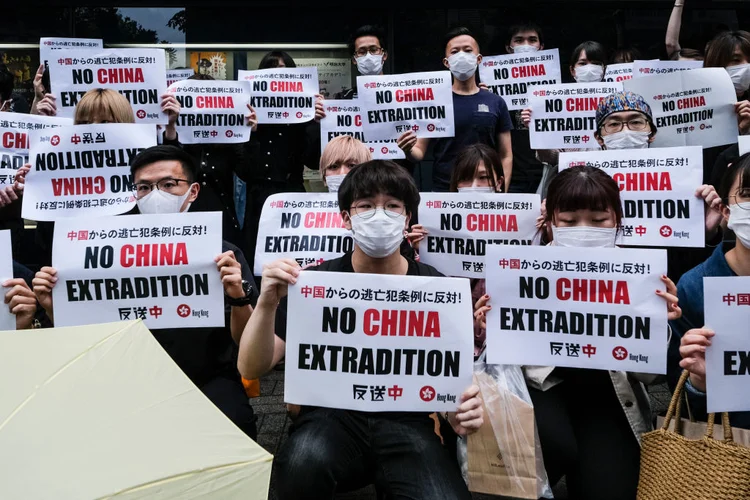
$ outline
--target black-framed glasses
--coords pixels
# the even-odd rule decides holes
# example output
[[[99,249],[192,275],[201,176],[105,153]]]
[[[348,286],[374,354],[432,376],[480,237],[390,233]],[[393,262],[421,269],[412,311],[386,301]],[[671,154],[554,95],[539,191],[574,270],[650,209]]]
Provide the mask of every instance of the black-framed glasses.
[[[170,177],[162,179],[154,183],[144,182],[133,183],[133,191],[137,199],[139,199],[147,195],[152,192],[154,185],[158,190],[173,194],[174,189],[175,191],[181,182],[189,183],[191,182],[185,179],[169,178]]]
[[[359,49],[355,52],[355,57],[362,57],[367,55],[368,53],[372,55],[379,55],[383,53],[382,47],[374,46],[368,47],[363,47]]]
[[[372,203],[366,202],[361,202],[352,206],[350,212],[353,217],[355,216],[362,219],[371,219],[376,213],[378,208],[384,211],[387,216],[393,218],[399,217],[405,213],[405,208],[404,204],[395,201],[386,203],[384,206],[377,206]]]
[[[647,120],[643,118],[634,118],[627,121],[615,121],[615,120],[607,122],[603,125],[604,130],[609,134],[621,132],[626,124],[629,130],[638,132],[647,130],[649,125]]]

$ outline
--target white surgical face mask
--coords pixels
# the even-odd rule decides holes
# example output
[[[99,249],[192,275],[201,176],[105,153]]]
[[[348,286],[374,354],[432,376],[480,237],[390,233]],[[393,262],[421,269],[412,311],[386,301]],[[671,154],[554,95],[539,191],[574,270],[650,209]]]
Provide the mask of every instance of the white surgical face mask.
[[[604,228],[587,226],[557,227],[553,225],[552,228],[554,245],[558,246],[567,247],[598,248],[611,248],[615,247],[615,241],[617,233],[617,228]]]
[[[465,81],[473,77],[477,69],[477,56],[472,53],[460,51],[452,55],[448,59],[449,67],[451,72],[455,78],[461,81]]]
[[[184,202],[190,194],[190,189],[183,195],[176,195],[159,190],[154,188],[150,193],[136,201],[140,214],[162,214],[179,213]],[[185,211],[189,210],[190,204],[185,207]]]
[[[604,69],[601,65],[593,64],[587,64],[587,65],[575,67],[575,80],[579,83],[601,82],[604,74]]]
[[[728,222],[728,228],[734,232],[737,238],[745,248],[750,248],[750,201],[733,205],[729,205],[730,214]]]
[[[397,251],[403,239],[406,222],[406,215],[402,214],[394,217],[387,215],[383,209],[375,208],[376,213],[368,218],[363,218],[356,215],[351,216],[352,232],[354,241],[365,254],[373,258],[384,258]]]
[[[607,150],[643,149],[648,148],[650,132],[642,131],[632,131],[623,127],[622,131],[602,137]]]
[[[465,192],[470,193],[495,193],[495,190],[491,186],[477,187],[472,186],[470,187],[458,187],[458,192],[461,193]]]
[[[743,64],[741,65],[727,67],[726,70],[730,76],[735,88],[737,95],[744,94],[750,87],[750,64]]]
[[[340,186],[344,179],[347,174],[340,174],[338,175],[330,175],[325,177],[327,187],[329,192],[338,192]]]
[[[382,71],[383,63],[383,54],[375,55],[369,53],[363,56],[356,57],[358,71],[362,75],[367,76],[378,75]]]
[[[532,45],[525,44],[521,45],[516,45],[513,49],[513,53],[517,54],[526,53],[536,52],[539,50],[536,46]]]

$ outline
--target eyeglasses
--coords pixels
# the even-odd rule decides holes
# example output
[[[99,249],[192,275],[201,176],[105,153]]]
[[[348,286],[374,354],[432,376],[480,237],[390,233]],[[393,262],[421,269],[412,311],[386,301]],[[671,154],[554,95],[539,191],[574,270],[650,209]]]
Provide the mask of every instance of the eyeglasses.
[[[377,208],[382,209],[388,217],[397,218],[405,213],[405,207],[402,203],[391,201],[382,206],[377,206],[372,203],[366,202],[360,202],[351,207],[351,215],[363,219],[370,219],[376,214]]]
[[[143,182],[135,183],[133,186],[133,191],[137,199],[142,198],[152,192],[154,185],[158,190],[173,194],[177,194],[173,192],[178,188],[180,182],[190,183],[191,182],[185,179],[165,178],[153,183]]]
[[[355,56],[360,57],[366,56],[368,53],[372,55],[380,55],[383,51],[382,47],[374,46],[368,47],[363,47],[355,52]]]
[[[631,131],[644,131],[648,129],[649,125],[648,120],[641,118],[634,118],[626,122],[620,121],[610,121],[605,123],[603,127],[605,131],[609,134],[617,133],[623,130],[623,127],[627,124],[628,129]]]
[[[750,210],[750,189],[741,188],[734,194],[729,196],[737,206],[744,210]]]

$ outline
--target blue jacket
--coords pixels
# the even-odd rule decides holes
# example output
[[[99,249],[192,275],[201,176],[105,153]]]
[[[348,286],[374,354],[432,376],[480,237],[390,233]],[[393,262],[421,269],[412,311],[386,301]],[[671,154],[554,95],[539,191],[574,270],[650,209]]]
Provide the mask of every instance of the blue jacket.
[[[734,246],[725,244],[718,247],[706,261],[684,274],[677,284],[678,301],[683,313],[681,318],[669,323],[673,331],[669,348],[667,374],[670,390],[674,391],[677,382],[682,371],[679,365],[681,358],[679,351],[680,342],[682,337],[689,329],[704,327],[704,300],[703,277],[731,277],[737,275],[726,262],[725,253]],[[706,395],[691,386],[688,381],[686,387],[687,397],[693,417],[697,420],[706,421],[707,417],[706,400]],[[732,426],[750,429],[750,411],[729,413]]]

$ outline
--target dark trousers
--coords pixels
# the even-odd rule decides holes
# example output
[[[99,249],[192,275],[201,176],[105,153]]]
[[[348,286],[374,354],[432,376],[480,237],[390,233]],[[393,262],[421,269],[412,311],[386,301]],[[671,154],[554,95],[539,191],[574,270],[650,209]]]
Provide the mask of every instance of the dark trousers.
[[[377,489],[390,499],[429,500],[471,499],[456,462],[434,432],[434,422],[427,415],[407,414],[397,416],[318,408],[302,414],[294,424],[293,431],[275,459],[276,489],[279,500],[332,499],[335,493],[355,489],[374,483]]]
[[[257,419],[249,402],[243,386],[240,381],[224,377],[217,377],[200,386],[200,389],[207,398],[228,418],[241,430],[253,440],[257,440],[257,432],[256,421]]]
[[[565,475],[570,500],[632,500],[636,498],[640,461],[640,448],[617,397],[607,371],[594,370],[566,370],[562,383],[545,392],[530,388],[545,466],[551,486],[555,484]]]

